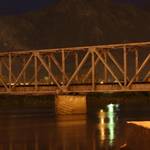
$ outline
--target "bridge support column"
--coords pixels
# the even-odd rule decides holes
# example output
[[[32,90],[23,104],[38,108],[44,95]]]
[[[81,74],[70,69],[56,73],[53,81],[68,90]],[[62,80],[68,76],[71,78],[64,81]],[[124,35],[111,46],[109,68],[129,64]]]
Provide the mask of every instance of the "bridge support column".
[[[56,114],[61,115],[65,115],[80,114],[86,114],[87,110],[86,100],[86,96],[80,96],[64,95],[57,95],[55,98],[55,108]]]

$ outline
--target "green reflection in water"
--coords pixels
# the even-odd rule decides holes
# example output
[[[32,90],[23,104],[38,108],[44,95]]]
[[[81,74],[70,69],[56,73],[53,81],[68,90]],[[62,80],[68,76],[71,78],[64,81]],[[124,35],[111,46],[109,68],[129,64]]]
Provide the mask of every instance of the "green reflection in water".
[[[98,117],[99,115],[99,125],[98,125],[100,133],[100,144],[105,144],[105,142],[108,142],[110,146],[113,146],[114,143],[113,143],[115,139],[115,135],[116,121],[116,109],[118,109],[119,105],[115,104],[110,104],[108,105],[107,106],[107,111],[103,110],[105,109],[100,109],[99,113]]]

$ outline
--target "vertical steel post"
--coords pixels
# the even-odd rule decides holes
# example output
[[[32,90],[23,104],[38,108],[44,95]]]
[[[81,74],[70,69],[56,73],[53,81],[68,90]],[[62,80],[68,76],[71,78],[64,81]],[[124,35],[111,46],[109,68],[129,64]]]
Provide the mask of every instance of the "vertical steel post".
[[[136,75],[138,71],[139,67],[139,54],[137,48],[135,51],[135,73]],[[139,78],[138,75],[137,75],[136,80],[137,82]]]
[[[12,57],[10,52],[9,54],[9,91],[11,89],[12,77]]]
[[[68,87],[77,74],[83,65],[86,61],[88,57],[91,52],[89,51],[87,51],[80,63],[79,65],[74,72],[68,81],[66,85],[66,89]]]
[[[23,81],[25,85],[26,82],[26,71],[24,71],[23,76]],[[25,63],[25,56],[23,56],[23,66]]]
[[[75,69],[77,69],[79,64],[79,59],[78,52],[75,52]],[[78,73],[75,78],[76,81],[78,81]]]
[[[62,81],[64,86],[65,82],[65,75],[64,77],[65,73],[65,53],[63,49],[62,52]]]
[[[48,66],[51,73],[52,71],[52,65],[51,56],[48,56]],[[52,80],[49,74],[49,81],[51,81]],[[50,55],[51,55],[51,54],[50,53]]]
[[[2,62],[0,60],[0,76],[2,76]],[[1,57],[0,59],[2,59]]]
[[[106,67],[104,65],[104,79],[105,83],[108,82],[108,72]],[[106,65],[107,63],[107,53],[108,52],[104,51],[104,58]]]
[[[127,49],[125,45],[123,48],[123,54],[124,60],[123,58],[124,62],[124,86],[128,85],[127,84]]]
[[[34,70],[35,76],[34,74],[35,78],[35,82],[34,80],[35,84],[35,90],[37,90],[38,86],[38,82],[37,84],[38,80],[38,74],[37,67],[38,69],[37,59],[37,55],[35,51],[34,56]]]
[[[92,89],[94,92],[95,88],[95,58],[94,49],[91,49],[91,52],[92,56],[91,54],[92,58],[92,63],[91,61],[92,65]]]

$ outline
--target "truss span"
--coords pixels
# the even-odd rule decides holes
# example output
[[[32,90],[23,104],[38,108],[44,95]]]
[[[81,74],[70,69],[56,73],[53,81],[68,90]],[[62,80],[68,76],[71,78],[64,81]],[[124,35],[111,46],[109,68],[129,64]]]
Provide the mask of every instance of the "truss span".
[[[97,46],[77,47],[67,48],[51,49],[41,50],[6,52],[0,52],[0,94],[42,94],[75,93],[103,92],[112,92],[135,91],[150,91],[150,42],[144,42],[142,43],[131,43],[121,44],[103,45]]]

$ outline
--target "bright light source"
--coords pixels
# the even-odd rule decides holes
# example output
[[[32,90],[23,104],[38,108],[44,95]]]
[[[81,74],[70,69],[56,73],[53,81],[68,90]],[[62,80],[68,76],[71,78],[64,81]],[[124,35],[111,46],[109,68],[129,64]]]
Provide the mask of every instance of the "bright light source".
[[[115,107],[118,108],[119,108],[119,104],[115,104]]]
[[[108,112],[114,112],[114,104],[109,104],[108,106],[107,104]]]
[[[116,80],[114,80],[114,83],[118,83],[118,81]]]
[[[47,77],[46,75],[44,78],[45,81],[48,81],[49,79],[48,75]]]
[[[104,112],[103,109],[100,109],[100,113]]]
[[[100,81],[100,84],[104,84],[104,81]]]
[[[104,123],[105,116],[105,113],[103,109],[100,109],[99,115],[100,121],[100,125],[104,125],[105,121]]]

